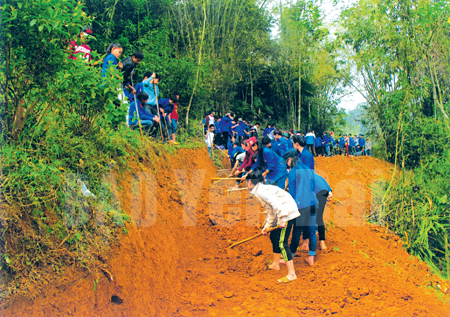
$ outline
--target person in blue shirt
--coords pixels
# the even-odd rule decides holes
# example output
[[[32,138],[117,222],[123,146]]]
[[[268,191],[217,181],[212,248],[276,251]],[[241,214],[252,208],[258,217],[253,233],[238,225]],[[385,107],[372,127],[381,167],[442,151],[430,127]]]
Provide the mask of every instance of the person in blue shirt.
[[[304,165],[313,170],[315,169],[315,165],[314,158],[311,152],[307,149],[306,144],[307,146],[305,138],[299,135],[295,135],[293,138],[293,146],[296,150],[298,154],[299,159]]]
[[[314,171],[300,162],[298,159],[298,155],[294,152],[288,152],[284,158],[283,162],[292,167],[291,168],[288,174],[288,182],[289,192],[296,202],[301,216],[300,216],[293,229],[290,248],[293,255],[297,251],[300,241],[302,231],[308,239],[309,249],[309,256],[305,260],[310,266],[314,266],[317,239],[315,234],[316,218],[316,212],[318,208],[318,201],[315,192]]]
[[[269,135],[270,133],[270,132],[274,131],[276,129],[276,125],[274,124],[273,124],[269,131]]]
[[[364,156],[365,154],[365,138],[363,134],[360,134],[359,137],[359,144],[362,150]]]
[[[314,191],[319,204],[316,215],[316,222],[318,227],[319,239],[319,246],[321,250],[326,250],[325,237],[325,224],[323,218],[324,212],[326,205],[327,201],[332,200],[332,189],[324,178],[315,173],[314,172],[315,189]]]
[[[285,188],[285,183],[287,175],[286,165],[281,164],[282,160],[277,154],[267,147],[263,147],[260,140],[252,145],[252,149],[254,152],[258,151],[258,156],[256,162],[253,164],[249,173],[242,178],[241,181],[244,181],[247,176],[253,171],[257,169],[260,169],[266,181],[266,184],[269,184],[277,186],[283,189]]]
[[[151,112],[155,110],[157,105],[156,100],[158,96],[159,99],[159,90],[158,85],[160,80],[160,76],[158,74],[154,73],[153,73],[150,78],[147,79],[143,81],[143,88],[145,92],[149,94],[149,99],[145,106],[144,106],[147,112]],[[156,90],[156,94],[155,96],[155,92]]]
[[[222,135],[221,131],[222,127],[220,123],[221,119],[221,117],[219,116],[215,116],[215,121],[214,121],[216,137],[215,136],[216,143],[214,144],[218,145],[222,145],[223,143],[222,139]]]
[[[330,155],[330,147],[329,142],[330,144],[330,139],[325,131],[322,140],[322,145],[325,151],[324,153],[323,153],[325,157],[325,152],[328,158]]]
[[[141,82],[137,83],[134,87],[135,93],[136,97],[140,92],[144,91],[143,81],[147,80],[152,74],[151,72],[148,72],[144,73],[144,76]],[[133,99],[134,101],[134,98]]]
[[[231,162],[233,155],[234,146],[233,146],[236,142],[236,137],[232,135],[229,142],[228,140],[227,147],[228,158],[230,161]],[[233,166],[232,164],[231,166]]]
[[[322,141],[321,137],[319,136],[317,136],[314,140],[314,141],[316,156],[322,155],[323,154]]]
[[[221,133],[222,143],[223,144],[227,146],[226,148],[228,149],[228,140],[231,133],[231,129],[230,131],[232,119],[230,113],[228,113],[224,115],[220,121],[220,125],[219,123]]]
[[[352,134],[349,134],[349,153],[352,155],[354,155],[354,151],[355,143],[353,139]]]
[[[345,155],[345,140],[344,135],[343,137],[340,133],[339,138],[339,143],[340,151],[341,155]]]
[[[172,132],[172,124],[170,119],[169,116],[172,112],[174,109],[174,105],[177,101],[177,95],[172,95],[171,94],[169,98],[162,98],[158,100],[158,102],[160,113],[159,115],[161,119],[161,121],[163,133],[167,133],[168,131],[169,135],[167,136],[171,136]],[[173,143],[172,140],[169,140],[169,143]]]
[[[282,134],[284,135],[283,136],[286,140],[288,144],[288,150],[293,148],[293,144],[291,139],[288,133],[286,132]]]
[[[240,119],[239,117],[236,130],[237,132],[238,137],[241,138],[245,136],[245,130],[246,126],[241,117]]]
[[[149,97],[147,93],[141,91],[137,96],[137,108],[138,112],[136,114],[136,101],[131,102],[129,108],[129,117],[128,121],[130,128],[134,128],[138,127],[139,122],[138,121],[138,114],[141,126],[148,128],[150,129],[145,129],[149,131],[154,124],[159,122],[160,118],[154,114],[147,113],[142,105],[146,103]]]
[[[270,138],[268,137],[264,137],[261,141],[263,147],[266,147],[272,149],[272,142]]]
[[[231,128],[231,135],[235,136],[237,140],[238,137],[238,133],[237,130],[238,124],[237,126],[236,121],[234,118],[231,123],[230,130]]]
[[[265,129],[264,129],[263,133],[263,137],[268,137],[268,136],[271,131],[271,126],[269,123]]]
[[[105,58],[103,60],[102,66],[102,70],[101,72],[103,77],[105,77],[108,69],[113,65],[121,69],[123,65],[118,60],[123,51],[123,50],[122,46],[118,43],[114,42],[114,43],[110,44],[106,52],[107,54]]]
[[[274,137],[275,141],[272,145],[272,150],[281,158],[282,158],[285,152],[289,149],[287,140],[283,137],[282,136],[282,132],[279,130],[275,130],[274,133]]]
[[[310,152],[310,153],[315,154],[315,150],[314,143],[315,135],[313,131],[309,130],[307,134],[304,136],[306,141],[307,147]]]
[[[241,146],[239,141],[237,141],[233,144],[233,148],[231,160],[231,167],[234,167],[236,163],[236,157],[240,154],[245,152]]]

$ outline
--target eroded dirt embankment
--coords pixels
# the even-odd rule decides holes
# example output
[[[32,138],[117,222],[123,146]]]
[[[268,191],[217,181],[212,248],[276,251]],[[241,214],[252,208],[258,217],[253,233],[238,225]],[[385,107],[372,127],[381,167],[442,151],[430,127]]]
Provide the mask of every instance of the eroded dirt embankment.
[[[276,279],[285,275],[286,269],[276,272],[265,270],[265,258],[271,258],[271,246],[268,238],[260,238],[236,248],[236,253],[231,255],[224,250],[230,243],[258,233],[257,225],[262,219],[259,204],[245,192],[235,192],[228,195],[226,189],[233,185],[233,181],[225,181],[211,187],[210,178],[216,176],[215,168],[209,159],[206,150],[179,149],[176,155],[161,152],[154,156],[130,163],[135,173],[118,176],[121,203],[123,208],[132,215],[133,223],[126,228],[128,232],[113,247],[106,266],[113,276],[113,282],[100,272],[82,273],[78,270],[66,271],[62,279],[51,285],[33,302],[18,298],[1,314],[28,316],[222,316],[250,315],[259,316],[319,316],[333,314],[340,316],[449,316],[448,295],[441,301],[433,290],[438,284],[443,288],[448,287],[428,270],[425,264],[410,256],[402,248],[402,241],[382,228],[365,224],[364,217],[372,206],[372,196],[370,186],[386,177],[392,168],[389,164],[372,158],[320,158],[316,160],[317,171],[326,177],[334,190],[335,200],[326,208],[326,219],[333,220],[327,231],[327,250],[318,253],[316,266],[310,267],[305,264],[300,253],[294,260],[299,281],[286,285],[276,285]]]

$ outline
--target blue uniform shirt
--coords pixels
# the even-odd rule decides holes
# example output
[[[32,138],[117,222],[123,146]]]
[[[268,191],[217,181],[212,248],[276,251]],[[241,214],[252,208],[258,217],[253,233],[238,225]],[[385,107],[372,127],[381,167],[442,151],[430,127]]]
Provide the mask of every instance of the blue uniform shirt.
[[[231,129],[230,131],[231,123],[232,119],[231,119],[227,116],[223,116],[219,124],[220,125],[220,129],[221,133],[227,132],[231,134]]]
[[[242,120],[236,128],[236,131],[239,137],[240,136],[244,136],[246,134],[244,133],[245,127],[245,123],[243,123]]]
[[[311,133],[312,134],[308,133],[305,137],[305,138],[307,145],[313,145],[314,143],[314,135]]]
[[[318,201],[316,197],[315,190],[315,178],[313,170],[312,170],[303,164],[298,162],[297,166],[291,169],[288,174],[289,192],[296,202],[298,209],[306,208],[312,206],[318,205]]]
[[[270,132],[270,128],[266,127],[263,132],[263,137],[268,137],[268,136]]]
[[[286,139],[288,143],[288,149],[292,149],[293,147],[293,143],[291,139],[292,138],[288,138]]]
[[[167,115],[171,113],[174,109],[174,105],[170,103],[168,98],[163,98],[158,100],[159,107],[162,108]]]
[[[270,148],[263,147],[263,154],[264,162],[260,162],[259,155],[256,161],[253,165],[251,169],[254,170],[261,167],[263,173],[266,170],[271,171],[267,174],[266,179],[272,181],[277,181],[283,177],[287,175],[286,165],[282,164],[282,159],[274,152]],[[264,163],[264,167],[262,166]]]
[[[159,99],[159,90],[158,86],[159,85],[155,85],[150,82],[153,78],[154,77],[150,77],[150,78],[144,81],[143,82],[144,91],[149,95],[149,100],[148,98],[147,104],[152,105],[156,105],[155,89],[154,87],[156,86],[156,93]]]
[[[232,158],[235,158],[236,154],[240,152],[243,153],[241,152],[245,152],[244,151],[241,146],[238,146],[234,148],[232,154]]]
[[[365,145],[365,139],[363,138],[359,138],[359,145],[362,147],[366,146]]]
[[[102,70],[101,72],[103,77],[105,77],[107,70],[112,65],[118,65],[118,61],[116,57],[112,54],[110,53],[104,58],[102,66]]]
[[[272,149],[278,156],[282,158],[283,156],[288,150],[289,149],[287,140],[283,137],[280,138],[280,139],[273,143],[272,144]]]
[[[332,190],[326,180],[322,177],[315,173],[314,172],[315,187],[315,191],[314,189],[315,194],[319,193],[320,191],[325,190],[329,192],[332,191]]]
[[[231,141],[227,143],[228,151],[228,156],[231,158],[233,158],[233,153],[234,147],[233,149],[233,144]]]
[[[322,141],[321,137],[317,137],[314,139],[314,143],[315,147],[318,147],[322,145]]]
[[[144,87],[143,88],[143,83],[141,82],[139,83],[137,83],[134,88],[136,92],[136,96],[141,92],[143,91]]]
[[[314,170],[315,167],[314,158],[310,151],[305,147],[306,148],[303,148],[302,152],[297,155],[299,155],[299,159],[304,165],[313,170]]]
[[[128,122],[130,126],[136,124],[138,124],[138,119],[136,113],[136,108],[135,101],[134,101],[130,103],[129,108],[129,122]],[[140,121],[145,120],[152,120],[156,116],[155,115],[147,113],[143,107],[141,105],[139,101],[137,101],[138,111]]]

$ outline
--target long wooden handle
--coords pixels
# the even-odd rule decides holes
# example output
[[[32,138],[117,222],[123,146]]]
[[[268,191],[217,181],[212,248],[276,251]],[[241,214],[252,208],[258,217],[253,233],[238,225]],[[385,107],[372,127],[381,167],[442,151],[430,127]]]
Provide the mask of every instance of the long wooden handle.
[[[236,246],[246,242],[250,241],[259,237],[263,235],[264,234],[260,233],[258,234],[253,236],[237,242],[228,247],[230,248],[234,248]],[[275,230],[279,228],[278,226],[271,228],[267,230],[266,229],[266,233],[268,233]]]
[[[157,88],[156,84],[153,84],[154,88],[156,102],[157,110],[157,115],[159,119],[160,117],[160,113],[158,99],[157,92],[156,88]],[[161,121],[160,119],[159,124],[160,130],[162,141],[164,141],[163,133],[162,128]]]

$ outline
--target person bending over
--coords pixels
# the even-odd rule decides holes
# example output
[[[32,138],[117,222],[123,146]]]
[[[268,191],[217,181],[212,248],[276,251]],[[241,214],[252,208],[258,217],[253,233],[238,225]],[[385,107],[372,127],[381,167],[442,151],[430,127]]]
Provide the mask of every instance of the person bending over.
[[[318,208],[318,201],[315,192],[314,172],[308,167],[301,163],[298,159],[297,153],[293,151],[285,154],[283,162],[292,167],[288,174],[288,182],[289,192],[296,202],[299,212],[301,215],[295,225],[293,230],[290,248],[292,253],[295,253],[299,245],[302,231],[304,232],[304,237],[308,238],[309,246],[309,256],[305,260],[310,266],[314,266],[314,260],[317,240],[315,232],[316,220],[316,211]]]
[[[145,105],[149,98],[149,95],[145,92],[141,92],[136,96],[137,100],[137,104],[138,116],[136,113],[136,101],[131,102],[129,106],[129,114],[128,123],[131,128],[137,128],[139,123],[137,118],[139,118],[141,126],[145,127],[150,131],[152,126],[160,122],[160,118],[156,115],[146,112],[143,105]]]
[[[256,171],[254,170],[259,169],[263,171],[263,176],[268,184],[272,184],[276,185],[282,189],[284,189],[285,185],[285,181],[287,176],[286,166],[281,164],[282,159],[277,154],[267,147],[263,147],[260,140],[252,145],[253,152],[258,151],[258,157],[255,163],[251,166],[251,171]],[[241,181],[244,181],[248,175],[248,174],[242,177]]]
[[[289,238],[291,231],[295,224],[296,220],[300,215],[295,200],[285,191],[276,186],[270,185],[264,185],[264,178],[261,172],[257,170],[248,174],[247,185],[247,190],[258,199],[265,209],[267,217],[262,230],[262,235],[267,235],[267,230],[277,226],[279,228],[269,233],[273,248],[273,262],[267,267],[272,270],[280,270],[279,262],[282,257],[288,269],[288,273],[285,277],[278,279],[278,283],[288,283],[297,279],[294,267],[293,259],[293,255],[289,247]]]

